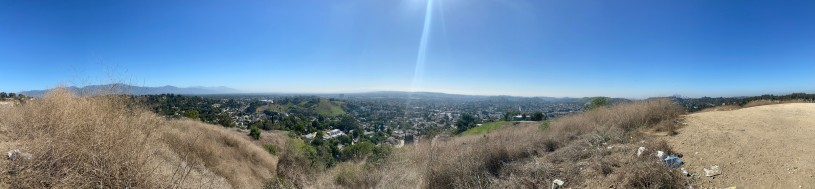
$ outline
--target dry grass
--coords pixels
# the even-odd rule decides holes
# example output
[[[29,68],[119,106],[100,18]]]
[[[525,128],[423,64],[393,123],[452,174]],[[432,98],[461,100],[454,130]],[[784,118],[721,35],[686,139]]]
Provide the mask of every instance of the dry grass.
[[[638,146],[646,146],[650,153],[657,149],[673,153],[667,144],[653,141],[639,131],[653,129],[671,132],[676,129],[676,120],[684,113],[683,108],[665,99],[630,103],[600,108],[581,114],[563,117],[554,121],[544,131],[535,123],[506,126],[488,134],[454,137],[439,137],[397,150],[383,161],[373,164],[365,160],[341,163],[332,169],[315,169],[302,150],[302,144],[286,141],[269,133],[264,133],[259,141],[251,142],[245,134],[220,127],[187,120],[169,121],[143,110],[123,97],[113,95],[89,97],[77,97],[64,90],[55,90],[46,97],[21,106],[0,108],[0,146],[7,150],[17,149],[33,155],[30,160],[3,161],[7,171],[0,179],[1,188],[133,188],[257,188],[263,186],[273,188],[546,188],[555,179],[565,179],[567,187],[580,188],[608,187],[608,183],[619,184],[621,188],[676,188],[685,186],[688,182],[646,156],[637,158],[634,154]],[[263,144],[274,144],[280,148],[280,162],[263,148]]]
[[[418,186],[425,188],[547,188],[554,179],[566,180],[568,187],[584,188],[607,187],[609,183],[624,188],[678,188],[684,186],[687,181],[663,166],[657,164],[656,158],[649,156],[638,158],[633,154],[638,146],[644,145],[654,149],[671,150],[668,146],[655,142],[638,143],[648,137],[637,132],[647,129],[675,129],[676,118],[685,113],[683,108],[665,99],[651,101],[637,102],[602,108],[580,114],[560,118],[551,123],[550,127],[541,131],[537,124],[527,125],[509,126],[484,135],[458,137],[447,139],[442,137],[407,148],[405,156],[420,167],[411,169],[423,176]]]
[[[165,128],[161,139],[168,145],[171,150],[179,155],[183,161],[190,165],[204,167],[220,176],[224,177],[234,188],[256,188],[261,186],[270,179],[274,179],[277,159],[269,154],[266,150],[235,132],[218,126],[206,125],[195,121],[185,120],[183,121],[173,121],[171,127]]]
[[[649,157],[650,158],[637,158],[637,161],[621,169],[621,176],[622,188],[686,188],[688,180],[677,170],[671,170],[660,163]]]
[[[412,150],[407,150],[403,149],[394,149],[393,154],[383,161],[370,159],[366,160],[343,162],[338,164],[330,169],[317,172],[312,168],[307,167],[303,169],[292,169],[292,162],[283,162],[290,157],[282,156],[278,171],[282,178],[274,180],[268,184],[266,188],[420,188],[422,180],[421,170],[424,166],[426,162],[415,161],[422,158],[412,158]],[[306,178],[306,180],[286,179],[293,173],[301,174],[302,178]]]
[[[786,100],[782,101],[778,100],[757,100],[751,101],[742,106],[744,108],[754,107],[758,106],[771,105],[775,104],[794,103],[809,103],[811,102],[802,99],[799,99],[795,100]]]
[[[26,160],[2,161],[7,170],[0,178],[0,187],[9,188],[231,188],[257,188],[274,176],[276,159],[259,146],[245,139],[241,135],[216,126],[190,121],[168,121],[140,108],[125,97],[114,95],[79,97],[64,89],[55,89],[44,98],[32,101],[23,106],[0,109],[0,138],[4,139],[0,146],[6,150],[15,149],[32,154],[32,159]]]
[[[462,137],[447,141],[437,140],[425,149],[416,150],[427,163],[424,171],[425,179],[428,188],[482,188],[490,185],[491,179],[502,174],[506,164],[539,154],[542,149],[543,143],[537,142],[542,136],[537,126],[516,126],[505,128],[487,135]]]
[[[792,103],[812,103],[811,101],[803,100],[805,99],[785,100],[770,100],[762,99],[760,100],[755,100],[748,102],[745,104],[741,106],[735,105],[728,105],[712,107],[701,110],[700,112],[725,111],[738,110],[738,109],[769,105],[779,104]]]
[[[44,187],[67,188],[84,188],[99,187],[114,188],[137,187],[151,188],[165,186],[151,175],[151,169],[148,163],[151,159],[149,142],[156,139],[155,131],[162,121],[148,112],[130,109],[124,99],[110,96],[100,96],[92,98],[78,98],[65,90],[55,90],[42,99],[22,107],[17,107],[4,116],[2,125],[8,132],[9,137],[19,145],[14,146],[24,152],[33,154],[31,160],[10,161],[11,174],[8,181],[13,188],[40,188]]]
[[[284,148],[277,171],[282,179],[274,179],[269,186],[308,188],[548,188],[554,179],[566,180],[566,188],[606,188],[610,186],[621,188],[682,188],[688,185],[687,179],[657,163],[652,153],[658,150],[674,153],[666,143],[652,140],[648,134],[642,134],[647,130],[676,131],[678,119],[686,112],[682,107],[666,99],[651,100],[600,108],[580,114],[559,118],[543,129],[535,122],[510,125],[486,134],[451,137],[440,136],[398,149],[382,164],[374,165],[362,162],[344,162],[331,169],[321,170],[312,168],[295,144]],[[646,146],[648,154],[640,157],[635,156],[636,148]]]
[[[341,165],[327,173],[315,188],[360,188],[379,187],[391,183],[387,188],[547,188],[555,178],[567,181],[567,187],[580,188],[609,187],[608,183],[624,188],[679,188],[687,184],[684,178],[657,164],[654,157],[646,156],[638,158],[634,155],[638,146],[643,145],[650,149],[671,150],[664,143],[654,142],[638,143],[643,139],[649,139],[637,131],[664,127],[684,113],[683,108],[667,100],[657,100],[618,105],[558,119],[543,131],[536,123],[507,126],[488,134],[448,138],[443,136],[405,148],[392,156],[391,163],[385,168],[372,168],[357,164]]]
[[[723,106],[719,106],[707,108],[700,111],[698,112],[704,112],[721,111],[727,111],[736,110],[742,108],[741,106],[735,105],[725,105]]]
[[[333,178],[333,184],[337,185],[333,187],[356,188],[373,188],[377,187],[382,179],[382,175],[377,173],[376,171],[368,171],[374,168],[367,168],[364,164],[358,163],[347,163],[345,164],[340,164],[332,169],[333,174],[327,174]],[[321,183],[325,186],[332,185],[329,183]],[[322,186],[319,188],[327,188]],[[330,178],[325,180],[331,180]]]
[[[603,107],[592,111],[560,118],[552,123],[545,137],[549,138],[561,143],[572,141],[588,134],[594,139],[593,144],[596,145],[605,142],[624,143],[629,142],[622,135],[629,132],[645,128],[648,129],[653,128],[657,129],[674,130],[676,126],[671,122],[676,122],[680,115],[685,113],[683,108],[666,99],[630,103],[609,107]]]
[[[286,144],[281,153],[277,169],[277,176],[282,179],[275,179],[274,185],[292,185],[297,188],[308,188],[309,184],[318,173],[325,171],[325,170],[312,165],[312,161],[304,154],[310,153],[304,148],[304,145],[308,145],[298,139],[290,139],[291,141]]]
[[[768,105],[777,104],[781,103],[781,101],[769,100],[755,100],[749,102],[742,106],[744,107],[744,108],[760,106]]]

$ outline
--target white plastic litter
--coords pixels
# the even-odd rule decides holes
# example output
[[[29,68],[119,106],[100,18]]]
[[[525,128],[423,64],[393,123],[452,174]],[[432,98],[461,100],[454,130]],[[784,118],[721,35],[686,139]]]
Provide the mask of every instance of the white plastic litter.
[[[721,170],[720,170],[719,166],[715,165],[711,167],[710,168],[710,169],[704,168],[705,176],[710,177],[712,177],[721,174]]]
[[[7,153],[7,159],[10,160],[16,160],[21,158],[26,160],[31,159],[32,155],[28,153],[24,153],[19,150],[20,149],[16,149],[8,152]]]
[[[665,159],[666,154],[662,151],[658,151],[657,150],[656,155],[660,160]]]
[[[642,155],[646,149],[645,147],[639,147],[637,151],[637,155],[638,157]]]
[[[561,187],[564,183],[565,182],[559,179],[555,179],[552,184],[551,189],[557,189]]]

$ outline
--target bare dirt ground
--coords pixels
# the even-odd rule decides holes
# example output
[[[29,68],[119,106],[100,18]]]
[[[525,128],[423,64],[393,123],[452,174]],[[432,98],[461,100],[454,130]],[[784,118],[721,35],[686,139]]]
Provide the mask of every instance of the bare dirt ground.
[[[815,103],[795,103],[761,106],[729,111],[721,111],[697,113],[685,116],[687,125],[681,128],[678,135],[670,137],[664,137],[674,150],[684,155],[685,167],[690,173],[698,175],[693,178],[700,188],[724,188],[734,186],[738,188],[815,188]],[[705,177],[703,169],[714,165],[719,165],[723,174],[713,177]]]

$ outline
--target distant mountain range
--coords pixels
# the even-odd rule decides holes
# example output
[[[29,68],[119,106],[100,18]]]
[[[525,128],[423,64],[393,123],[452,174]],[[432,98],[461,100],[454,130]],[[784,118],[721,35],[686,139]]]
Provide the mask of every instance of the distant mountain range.
[[[343,98],[347,99],[360,98],[405,99],[437,100],[450,102],[453,101],[473,101],[494,102],[498,103],[507,102],[511,102],[522,103],[526,102],[530,103],[535,102],[562,103],[584,103],[589,101],[594,97],[582,97],[578,98],[570,97],[544,97],[546,96],[530,97],[513,96],[503,95],[476,95],[454,94],[435,92],[416,92],[394,91],[377,91],[375,92],[352,93],[340,94],[316,94],[315,96],[334,98]],[[623,98],[608,98],[609,103],[617,103],[631,100]]]
[[[221,86],[222,87],[202,87],[200,86],[184,88],[172,86],[152,87],[143,87],[124,84],[107,84],[105,85],[90,85],[82,87],[77,87],[73,86],[65,88],[79,94],[79,93],[92,94],[100,92],[112,92],[135,95],[162,94],[185,94],[190,95],[219,94],[240,93],[239,90]],[[22,91],[21,94],[36,97],[43,97],[50,89],[45,90],[40,90]]]
[[[226,87],[210,87],[196,86],[184,88],[169,85],[158,87],[143,87],[124,84],[91,85],[80,87],[71,86],[65,88],[79,94],[97,94],[100,92],[113,92],[119,94],[144,95],[157,94],[205,95],[218,95],[239,96],[254,97],[277,96],[317,96],[329,98],[382,98],[405,99],[439,100],[448,101],[478,101],[511,102],[539,101],[556,102],[586,102],[592,98],[586,97],[581,98],[561,97],[525,97],[501,95],[475,95],[453,94],[434,92],[416,92],[394,91],[383,91],[352,93],[278,93],[249,93]],[[50,89],[40,90],[22,91],[21,94],[34,97],[43,97]],[[610,102],[628,101],[627,99],[619,98],[610,98]]]

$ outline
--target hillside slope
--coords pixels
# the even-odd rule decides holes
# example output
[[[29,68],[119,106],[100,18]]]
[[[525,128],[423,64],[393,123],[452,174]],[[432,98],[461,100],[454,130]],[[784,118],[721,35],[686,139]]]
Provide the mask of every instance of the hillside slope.
[[[666,99],[622,103],[552,120],[547,127],[542,127],[540,122],[508,122],[504,125],[482,125],[484,132],[472,135],[439,135],[432,138],[422,138],[416,143],[395,149],[388,156],[372,156],[362,161],[342,162],[333,168],[313,174],[307,171],[301,174],[283,175],[297,185],[306,188],[508,188],[548,188],[557,180],[564,181],[562,188],[687,188],[691,183],[677,171],[666,168],[652,156],[636,156],[637,148],[643,146],[653,152],[657,150],[671,152],[670,145],[643,132],[653,130],[669,130],[675,127],[676,119],[685,113],[682,107]],[[304,166],[288,166],[297,158],[289,158],[284,153],[280,159],[278,169],[285,173],[301,171]],[[498,128],[487,132],[485,128]],[[307,175],[306,180],[298,175]]]
[[[686,116],[687,126],[680,129],[678,135],[665,138],[675,150],[683,153],[687,168],[691,173],[702,175],[698,182],[702,188],[722,187],[754,188],[815,188],[815,147],[815,115],[815,104],[795,103],[753,107],[730,111],[703,112]],[[704,176],[703,167],[720,166],[723,174],[713,178]]]
[[[18,149],[20,154],[6,160],[0,160],[0,167],[5,169],[0,176],[0,188],[259,188],[275,177],[278,157],[272,155],[245,134],[221,127],[190,120],[167,120],[143,109],[120,96],[105,96],[79,97],[64,89],[58,89],[50,92],[43,98],[31,101],[22,106],[0,107],[0,149],[3,153]],[[274,133],[264,133],[259,141],[267,141],[278,146],[283,146],[278,139],[287,137]]]

